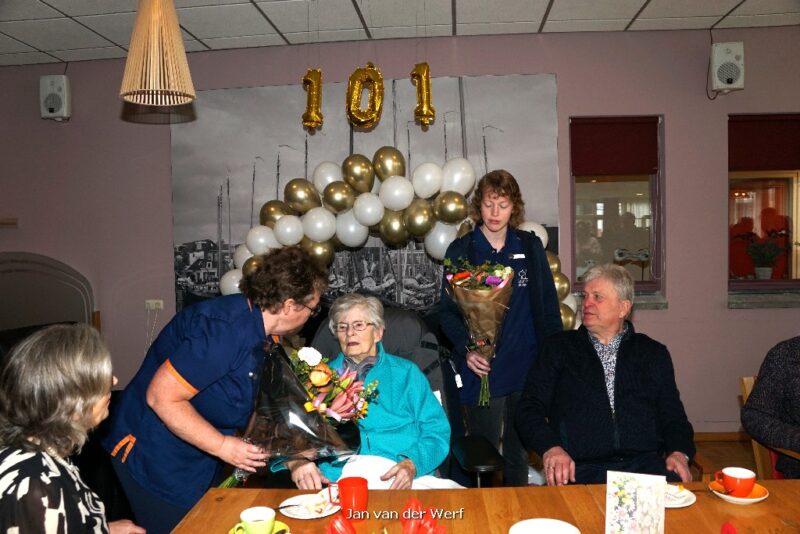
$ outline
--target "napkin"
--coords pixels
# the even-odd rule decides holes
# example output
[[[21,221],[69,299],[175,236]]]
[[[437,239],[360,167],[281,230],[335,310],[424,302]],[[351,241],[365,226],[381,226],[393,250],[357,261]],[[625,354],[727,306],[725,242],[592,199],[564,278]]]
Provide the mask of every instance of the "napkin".
[[[648,475],[623,472],[607,471],[606,518],[605,534],[664,534],[664,527],[666,478],[662,476]]]

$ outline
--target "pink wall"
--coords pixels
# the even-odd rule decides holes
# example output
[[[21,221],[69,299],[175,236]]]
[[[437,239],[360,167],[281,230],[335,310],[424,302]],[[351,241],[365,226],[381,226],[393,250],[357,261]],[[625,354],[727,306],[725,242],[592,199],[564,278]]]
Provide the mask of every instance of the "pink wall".
[[[727,115],[731,113],[800,112],[800,40],[797,27],[714,31],[714,41],[745,41],[746,90],[709,101],[704,91],[710,46],[707,31],[560,34],[448,38],[317,45],[197,53],[190,55],[190,67],[198,90],[298,83],[309,66],[322,66],[325,81],[343,81],[356,68],[371,59],[388,78],[405,78],[416,62],[428,61],[435,76],[556,73],[558,87],[560,240],[567,244],[571,240],[568,119],[574,115],[660,114],[665,116],[666,148],[666,293],[670,308],[662,311],[640,311],[636,327],[667,344],[673,354],[679,383],[690,418],[698,431],[729,431],[738,430],[738,376],[755,373],[767,349],[780,340],[800,333],[800,309],[728,310],[727,305]],[[167,307],[157,321],[160,329],[174,312],[171,229],[170,136],[169,127],[126,123],[119,119],[121,106],[117,96],[123,60],[72,63],[67,72],[73,88],[73,119],[63,124],[40,120],[37,105],[39,75],[63,73],[63,64],[0,68],[0,115],[5,123],[0,134],[0,217],[19,217],[19,230],[0,230],[0,250],[21,250],[52,256],[83,272],[92,283],[117,372],[123,385],[135,374],[145,349],[145,298],[163,298]],[[565,257],[563,271],[570,272],[569,258]]]

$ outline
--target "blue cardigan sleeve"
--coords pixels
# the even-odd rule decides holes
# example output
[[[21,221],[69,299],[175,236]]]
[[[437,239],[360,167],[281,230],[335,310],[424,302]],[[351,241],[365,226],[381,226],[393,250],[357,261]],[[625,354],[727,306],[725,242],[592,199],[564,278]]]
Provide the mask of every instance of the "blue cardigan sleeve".
[[[457,305],[452,298],[449,291],[449,284],[445,277],[447,273],[443,273],[442,287],[439,312],[441,329],[453,345],[453,354],[462,360],[466,354],[466,346],[468,338],[468,334],[463,317]],[[451,243],[447,250],[445,257],[452,260],[457,260],[458,258],[466,255],[466,248],[464,244],[464,239],[470,236],[465,236]]]

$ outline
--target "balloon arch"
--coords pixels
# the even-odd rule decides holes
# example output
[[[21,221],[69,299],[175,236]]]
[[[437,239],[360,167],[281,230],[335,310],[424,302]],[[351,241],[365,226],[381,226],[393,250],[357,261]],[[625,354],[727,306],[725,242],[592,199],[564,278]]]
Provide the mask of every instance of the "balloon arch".
[[[404,155],[394,147],[385,146],[378,149],[371,160],[362,154],[350,154],[341,165],[326,160],[317,165],[310,180],[296,178],[287,183],[284,189],[284,200],[269,200],[260,209],[260,223],[249,230],[244,243],[236,248],[233,259],[236,268],[225,273],[219,283],[222,294],[236,293],[243,274],[257,267],[267,251],[285,246],[301,245],[320,265],[329,266],[337,249],[363,247],[371,234],[379,236],[388,246],[400,247],[412,239],[422,240],[426,253],[435,260],[443,260],[449,243],[472,229],[467,198],[477,182],[474,166],[465,158],[450,159],[442,166],[432,162],[421,163],[407,179]],[[560,302],[562,321],[565,329],[575,328],[578,323],[576,316],[577,303],[570,291],[570,281],[560,270],[560,261],[557,255],[548,251],[547,256]],[[534,232],[547,247],[548,237],[544,225],[526,220],[519,229]]]

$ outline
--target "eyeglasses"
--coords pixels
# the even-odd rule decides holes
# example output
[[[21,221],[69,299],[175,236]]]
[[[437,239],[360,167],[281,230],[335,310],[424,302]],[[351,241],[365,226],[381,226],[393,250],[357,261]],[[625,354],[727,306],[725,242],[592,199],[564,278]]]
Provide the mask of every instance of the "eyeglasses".
[[[336,331],[339,333],[347,333],[351,326],[354,331],[359,332],[364,331],[367,326],[374,326],[374,323],[362,321],[356,321],[352,323],[337,323],[335,326]]]
[[[310,317],[316,317],[320,312],[322,308],[321,304],[318,304],[316,307],[312,308],[305,304],[301,302],[299,303],[306,308],[311,311]]]

